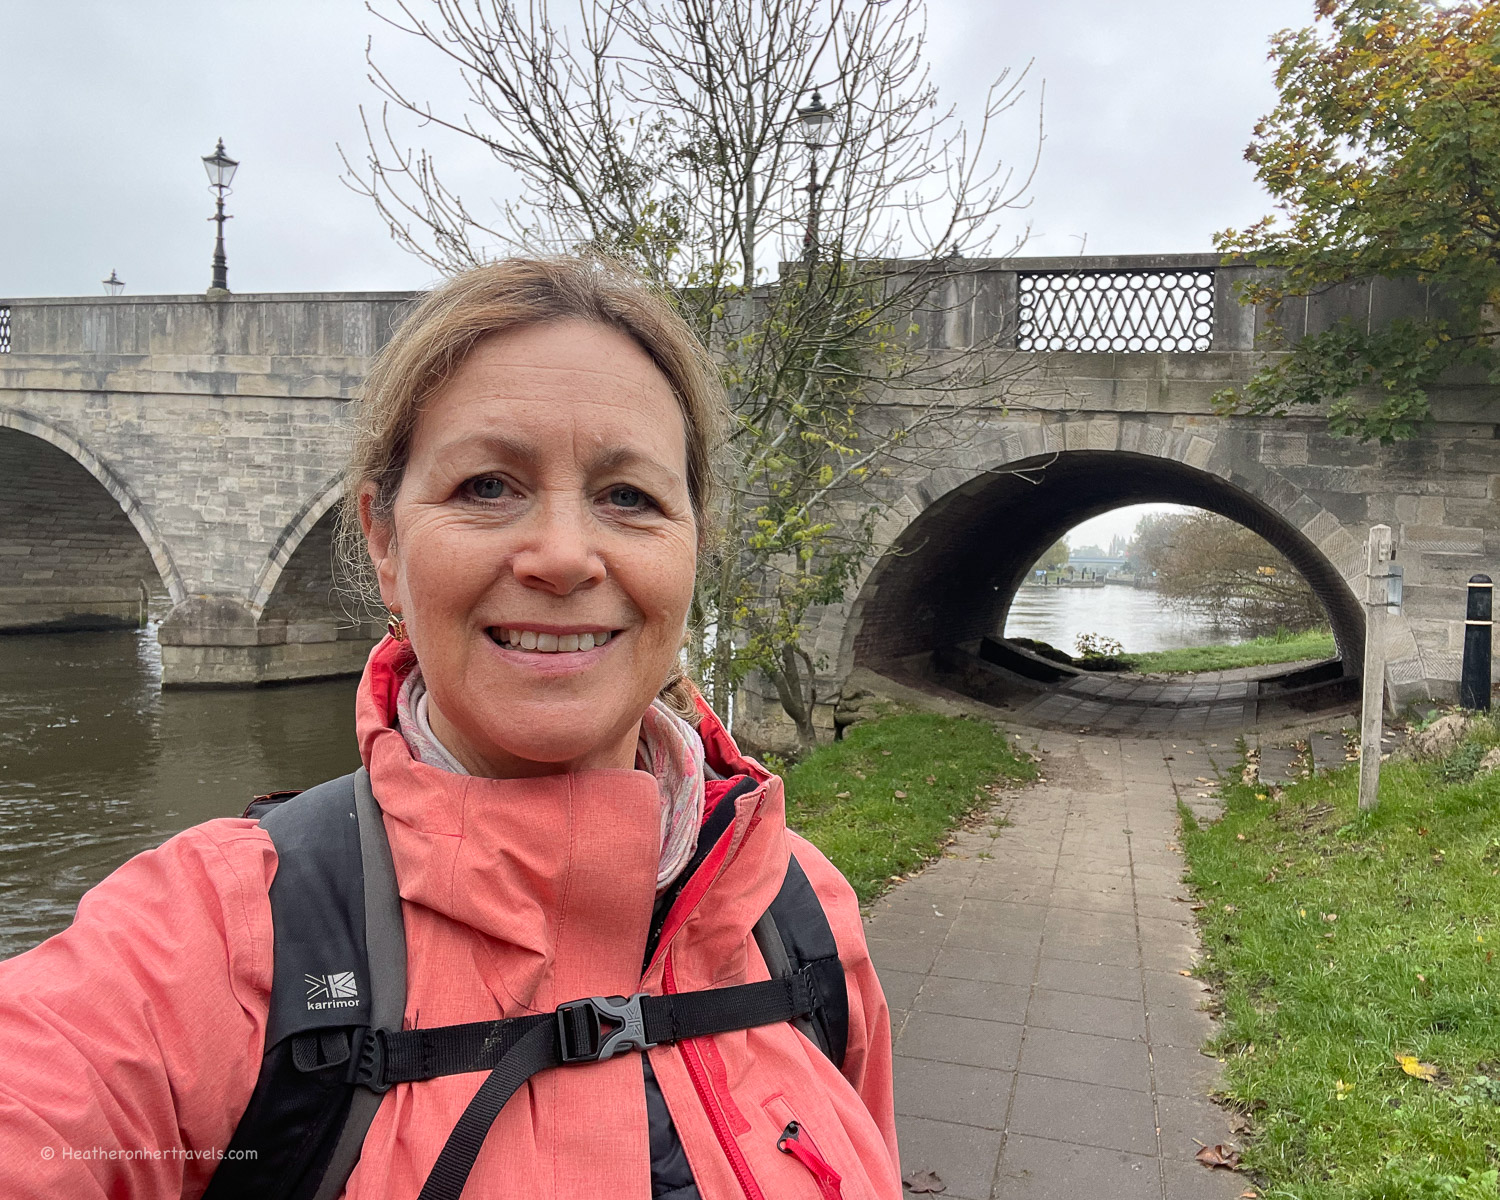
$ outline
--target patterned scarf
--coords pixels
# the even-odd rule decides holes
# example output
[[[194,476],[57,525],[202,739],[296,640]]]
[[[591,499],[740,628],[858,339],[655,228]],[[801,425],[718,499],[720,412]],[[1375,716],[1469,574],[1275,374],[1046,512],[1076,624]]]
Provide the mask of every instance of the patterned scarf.
[[[656,699],[642,717],[635,767],[654,775],[662,800],[660,819],[662,845],[657,878],[658,894],[667,888],[687,864],[695,847],[704,807],[704,747],[696,729]],[[419,666],[414,665],[397,695],[397,717],[399,729],[413,756],[425,765],[463,776],[469,773],[433,733],[428,718],[428,692]]]

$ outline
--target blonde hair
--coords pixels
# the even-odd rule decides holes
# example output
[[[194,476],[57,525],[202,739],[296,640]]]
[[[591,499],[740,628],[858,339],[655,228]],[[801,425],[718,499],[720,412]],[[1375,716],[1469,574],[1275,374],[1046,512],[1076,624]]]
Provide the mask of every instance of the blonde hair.
[[[371,366],[356,415],[338,530],[338,557],[366,603],[377,595],[358,514],[359,495],[372,484],[371,518],[389,521],[410,454],[413,431],[424,404],[454,373],[479,340],[490,335],[557,321],[581,320],[617,329],[639,344],[666,378],[680,408],[686,432],[688,493],[699,531],[700,552],[708,546],[714,498],[714,460],[728,424],[728,410],[716,368],[667,295],[618,263],[598,257],[558,256],[501,260],[461,273],[424,297],[411,311]],[[696,687],[676,668],[660,694],[671,710],[697,724]]]

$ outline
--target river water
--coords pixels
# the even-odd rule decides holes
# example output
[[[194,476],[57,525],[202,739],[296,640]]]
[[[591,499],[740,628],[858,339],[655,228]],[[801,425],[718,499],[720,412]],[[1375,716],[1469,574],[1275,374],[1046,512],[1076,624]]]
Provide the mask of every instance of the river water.
[[[1076,638],[1081,633],[1095,633],[1120,641],[1125,651],[1138,653],[1192,646],[1222,644],[1241,640],[1243,636],[1232,629],[1214,624],[1206,615],[1184,612],[1168,607],[1154,591],[1116,585],[1099,588],[1045,588],[1023,585],[1013,601],[1005,628],[1006,635],[1041,640],[1072,654],[1077,653]]]
[[[0,959],[28,948],[68,924],[81,894],[120,863],[190,825],[219,816],[239,816],[255,793],[305,787],[347,772],[359,764],[353,724],[354,678],[250,690],[162,691],[155,625],[136,632],[0,636]]]
[[[155,623],[137,632],[0,636],[0,959],[25,950],[69,923],[82,893],[125,860],[192,824],[216,817],[239,815],[254,794],[285,788],[303,788],[349,771],[359,764],[353,726],[354,679],[242,690],[162,692]],[[1232,640],[1230,634],[1163,608],[1152,593],[1127,589],[1027,589],[1017,596],[1006,632],[1038,638],[1071,651],[1078,632],[1102,632],[1136,651]]]

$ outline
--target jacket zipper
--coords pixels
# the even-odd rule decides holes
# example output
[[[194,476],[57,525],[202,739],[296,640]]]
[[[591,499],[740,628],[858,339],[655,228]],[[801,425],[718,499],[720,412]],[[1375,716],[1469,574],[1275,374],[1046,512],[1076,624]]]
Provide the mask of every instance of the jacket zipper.
[[[724,1153],[747,1200],[766,1200],[733,1134],[728,1127],[713,1095],[701,1057],[692,1040],[688,1039],[676,1043],[702,1105]],[[663,987],[667,995],[676,993],[672,959],[669,954],[664,962]]]
[[[796,1120],[788,1123],[777,1141],[778,1150],[795,1158],[813,1175],[822,1200],[842,1200],[841,1177],[817,1152],[810,1143],[801,1141],[802,1129]]]

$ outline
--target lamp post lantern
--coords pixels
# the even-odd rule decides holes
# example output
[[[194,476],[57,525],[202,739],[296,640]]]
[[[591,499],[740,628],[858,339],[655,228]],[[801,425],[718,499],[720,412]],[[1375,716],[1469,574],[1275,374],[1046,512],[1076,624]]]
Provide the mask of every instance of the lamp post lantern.
[[[219,138],[214,155],[201,157],[210,180],[210,189],[216,192],[216,212],[210,219],[217,223],[217,234],[210,290],[227,291],[227,263],[224,244],[224,222],[228,218],[224,211],[224,199],[239,163],[227,156],[222,138]]]
[[[125,287],[125,281],[119,279],[115,270],[113,267],[109,277],[101,281],[107,294],[112,295],[118,295],[122,293]]]
[[[809,215],[804,240],[804,256],[809,265],[816,259],[818,239],[819,194],[827,185],[827,178],[820,184],[818,177],[818,151],[825,146],[833,125],[834,113],[824,104],[820,92],[815,89],[809,103],[797,109],[797,116],[802,126],[809,150],[810,169],[809,180],[805,189],[809,195]]]

